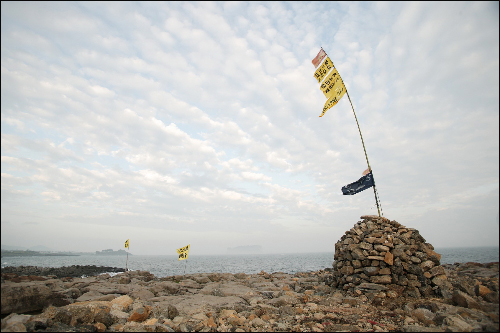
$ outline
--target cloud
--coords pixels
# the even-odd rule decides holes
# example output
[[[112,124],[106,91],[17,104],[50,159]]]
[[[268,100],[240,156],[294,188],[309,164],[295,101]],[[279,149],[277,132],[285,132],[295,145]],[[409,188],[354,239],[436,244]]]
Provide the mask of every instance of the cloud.
[[[2,231],[2,240],[15,239],[29,247],[30,235],[22,239],[11,236],[26,234],[25,222],[37,222],[42,234],[68,223],[79,231],[120,228],[137,234],[144,253],[154,253],[159,246],[147,240],[147,234],[197,239],[206,253],[222,252],[244,240],[273,251],[305,251],[314,245],[324,251],[332,251],[334,242],[364,214],[376,212],[372,189],[349,198],[342,196],[339,188],[358,179],[367,166],[359,129],[375,176],[384,213],[390,218],[436,236],[434,243],[447,236],[445,226],[435,233],[435,225],[450,213],[463,236],[470,232],[466,224],[474,216],[485,221],[498,212],[498,76],[498,7],[490,3],[347,3],[180,3],[65,3],[61,5],[2,2],[2,202],[9,202],[1,217],[11,222],[9,229]],[[325,99],[313,77],[311,60],[322,46],[328,52],[350,93],[319,119]],[[498,238],[487,238],[488,244],[498,244]],[[356,112],[359,128],[354,118],[349,97]],[[201,235],[209,231],[214,242]],[[449,212],[464,209],[463,215]],[[477,235],[479,245],[486,241]]]

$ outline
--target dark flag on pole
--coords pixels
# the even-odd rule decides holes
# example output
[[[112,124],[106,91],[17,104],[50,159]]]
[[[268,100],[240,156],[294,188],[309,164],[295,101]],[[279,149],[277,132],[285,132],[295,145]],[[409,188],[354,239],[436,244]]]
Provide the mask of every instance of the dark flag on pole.
[[[347,185],[343,187],[342,188],[343,195],[353,195],[371,187],[374,186],[374,181],[373,176],[371,171],[357,181]]]

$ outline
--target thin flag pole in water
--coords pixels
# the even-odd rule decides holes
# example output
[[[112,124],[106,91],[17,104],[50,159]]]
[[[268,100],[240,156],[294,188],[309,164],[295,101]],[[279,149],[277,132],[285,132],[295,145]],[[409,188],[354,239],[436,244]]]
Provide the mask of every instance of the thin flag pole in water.
[[[352,108],[360,135],[368,167],[368,171],[371,175],[371,181],[373,182],[373,186],[375,198],[379,216],[381,216],[379,204],[371,167],[370,166],[364,142],[357,117],[351,100],[347,90],[340,76],[333,63],[324,50],[321,48],[317,56],[312,61],[312,62],[316,69],[314,76],[320,84],[320,88],[327,99],[323,108],[323,113],[318,117],[322,117],[326,112],[328,110],[338,103],[338,102],[346,93]]]
[[[129,251],[128,253],[129,249],[129,240],[128,238],[125,242],[125,247],[127,250],[126,268],[126,271],[128,271],[128,255]]]

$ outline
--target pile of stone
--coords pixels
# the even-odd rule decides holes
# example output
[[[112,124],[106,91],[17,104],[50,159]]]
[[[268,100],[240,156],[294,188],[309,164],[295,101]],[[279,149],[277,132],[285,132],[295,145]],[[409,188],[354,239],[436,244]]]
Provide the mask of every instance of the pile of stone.
[[[440,264],[441,255],[434,251],[434,247],[425,240],[416,229],[406,227],[395,221],[374,215],[361,216],[361,220],[345,233],[335,245],[332,287],[342,289],[355,294],[367,293],[372,294],[383,292],[393,293],[394,296],[427,297],[435,295],[448,297],[451,292],[451,285],[447,280],[444,269]]]

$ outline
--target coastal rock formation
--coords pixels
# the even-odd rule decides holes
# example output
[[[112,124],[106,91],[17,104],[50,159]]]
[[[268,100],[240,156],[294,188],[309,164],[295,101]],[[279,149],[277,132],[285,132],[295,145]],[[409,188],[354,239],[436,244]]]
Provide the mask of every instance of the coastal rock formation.
[[[442,331],[499,331],[498,284],[498,263],[483,264],[475,263],[440,265],[451,287],[450,297],[394,297],[387,285],[368,282],[363,286],[374,293],[358,293],[332,287],[332,269],[291,274],[281,272],[252,274],[204,273],[158,278],[146,271],[131,271],[111,276],[107,274],[84,278],[67,278],[57,279],[45,277],[41,280],[26,282],[15,282],[21,277],[11,273],[2,273],[2,314],[6,315],[1,322],[2,332],[22,331],[117,332],[143,331],[156,332],[195,332],[306,331],[320,332],[341,331],[376,331],[380,332],[397,331],[417,332]],[[38,314],[26,313],[34,310],[28,298],[18,297],[37,290],[46,300],[56,295],[65,295],[68,304],[37,305]],[[24,309],[15,304],[24,303]]]
[[[406,227],[395,221],[374,215],[366,215],[352,228],[345,233],[335,245],[332,286],[356,294],[366,293],[372,296],[382,292],[396,296],[406,296],[414,298],[436,296],[451,297],[452,286],[447,279],[444,269],[440,264],[441,255],[434,251],[434,247],[425,240],[416,229]]]
[[[54,268],[54,267],[25,266],[18,266],[16,267],[12,266],[2,267],[2,274],[11,273],[21,276],[25,276],[24,281],[32,281],[37,276],[52,276],[57,278],[70,277],[92,276],[108,272],[111,273],[125,272],[125,268],[89,265],[73,265],[71,266]],[[30,276],[30,278],[26,277]]]

